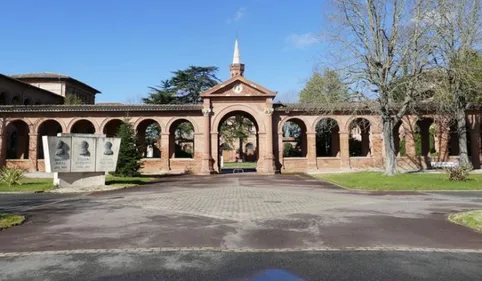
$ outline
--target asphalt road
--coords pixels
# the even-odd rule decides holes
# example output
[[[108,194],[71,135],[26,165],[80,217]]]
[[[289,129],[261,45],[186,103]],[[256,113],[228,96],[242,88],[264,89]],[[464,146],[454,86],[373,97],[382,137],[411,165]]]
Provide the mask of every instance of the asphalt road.
[[[67,194],[51,193],[45,192],[47,193],[15,193],[11,194],[5,193],[0,193],[0,212],[25,212],[33,208],[44,205],[53,204],[69,198],[75,198],[79,196],[79,194]]]
[[[347,280],[435,280],[439,281],[474,280],[482,280],[482,254],[394,252],[303,252],[281,253],[243,253],[221,252],[160,252],[154,253],[96,254],[51,255],[47,254],[12,258],[0,258],[0,280],[16,281],[41,280],[76,280],[115,281],[187,280],[260,281]]]
[[[158,182],[140,187],[115,191],[86,194],[0,194],[0,212],[17,212],[27,216],[26,223],[0,232],[0,252],[90,249],[109,249],[171,247],[204,247],[238,249],[286,249],[366,247],[403,247],[457,249],[482,249],[482,234],[447,221],[447,215],[451,213],[482,208],[481,193],[474,192],[442,193],[391,193],[348,191],[304,175],[286,175],[266,176],[246,175],[221,175],[205,177],[186,176],[161,178]]]

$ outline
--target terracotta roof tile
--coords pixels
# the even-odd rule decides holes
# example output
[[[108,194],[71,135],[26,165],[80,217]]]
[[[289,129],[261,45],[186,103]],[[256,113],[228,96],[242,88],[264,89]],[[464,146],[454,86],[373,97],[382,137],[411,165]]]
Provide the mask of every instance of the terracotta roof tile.
[[[116,105],[106,105],[101,104],[97,105],[8,105],[0,106],[0,112],[73,112],[71,111],[78,112],[82,111],[85,112],[100,111],[104,112],[135,111],[201,111],[203,105],[197,104],[171,105],[168,104],[164,105]]]

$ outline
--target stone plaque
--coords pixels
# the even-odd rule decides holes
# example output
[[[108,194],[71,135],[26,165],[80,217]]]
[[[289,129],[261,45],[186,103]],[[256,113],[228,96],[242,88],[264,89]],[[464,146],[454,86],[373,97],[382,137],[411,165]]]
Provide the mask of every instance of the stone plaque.
[[[72,153],[71,172],[86,172],[95,171],[95,166],[96,138],[72,137]]]
[[[96,153],[97,155],[96,168],[96,172],[110,172],[115,171],[119,152],[121,138],[97,138],[97,149]]]
[[[71,172],[72,144],[72,138],[68,137],[57,137],[43,136],[42,138],[44,150],[46,172]]]

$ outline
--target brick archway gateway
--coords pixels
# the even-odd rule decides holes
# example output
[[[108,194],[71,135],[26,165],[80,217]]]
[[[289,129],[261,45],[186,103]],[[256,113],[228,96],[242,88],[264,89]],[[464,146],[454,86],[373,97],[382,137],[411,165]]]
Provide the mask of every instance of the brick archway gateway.
[[[215,172],[220,172],[222,168],[221,165],[221,157],[224,149],[225,148],[221,147],[224,142],[221,135],[221,126],[230,118],[236,116],[241,116],[250,120],[253,124],[255,128],[252,138],[250,139],[252,143],[254,138],[255,145],[251,144],[253,148],[256,147],[254,156],[257,166],[256,170],[263,168],[263,163],[260,159],[260,155],[263,155],[263,151],[260,147],[260,133],[261,133],[259,124],[262,120],[257,119],[251,114],[257,114],[250,108],[245,106],[239,105],[235,105],[226,108],[219,113],[213,120],[213,125],[211,133],[213,136],[217,136],[217,140],[210,145],[212,145],[211,150],[217,152],[217,156],[215,159],[216,166],[214,168]],[[240,150],[239,157],[243,159],[244,147],[248,142],[242,143],[244,144],[239,143],[238,149]],[[262,134],[266,134],[263,125],[263,130]],[[236,147],[237,143],[233,146]],[[250,111],[251,113],[246,112]]]
[[[321,171],[327,169],[349,169],[382,168],[384,159],[381,119],[375,112],[363,111],[361,105],[345,104],[336,109],[324,110],[323,105],[289,104],[273,103],[276,93],[243,77],[245,68],[240,59],[237,47],[230,70],[230,78],[201,94],[202,103],[196,104],[174,105],[130,105],[108,104],[86,105],[21,105],[1,105],[1,99],[12,99],[11,94],[0,96],[0,165],[18,166],[31,171],[44,171],[43,160],[39,158],[38,148],[41,135],[62,132],[104,133],[113,136],[120,122],[128,122],[141,131],[146,130],[146,125],[155,122],[161,127],[159,138],[156,143],[157,157],[143,159],[143,173],[187,172],[198,174],[209,174],[219,172],[219,124],[233,112],[241,112],[252,117],[257,126],[258,138],[257,147],[258,151],[257,172],[263,174],[273,174],[277,172],[298,172]],[[421,168],[429,168],[431,161],[457,161],[456,153],[455,134],[450,132],[450,124],[434,110],[423,108],[421,115],[407,114],[398,127],[398,148],[397,163],[400,168],[417,170]],[[480,168],[482,137],[482,105],[474,105],[466,110],[471,158],[474,167]],[[283,123],[297,119],[305,130],[306,138],[302,157],[283,157]],[[190,150],[195,154],[190,159],[171,157],[175,140],[171,127],[180,120],[190,121],[194,128]],[[324,135],[317,135],[316,127],[320,120],[329,120],[334,125],[325,130]],[[350,148],[359,145],[359,150],[350,155]],[[39,130],[40,124],[44,124],[45,129]],[[356,109],[357,115],[352,114]],[[368,123],[369,129],[364,128]]]

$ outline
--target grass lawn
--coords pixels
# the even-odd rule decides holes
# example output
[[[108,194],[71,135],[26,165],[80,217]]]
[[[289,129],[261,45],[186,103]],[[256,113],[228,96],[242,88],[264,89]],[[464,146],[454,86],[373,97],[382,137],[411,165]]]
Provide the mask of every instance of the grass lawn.
[[[25,178],[21,180],[22,185],[17,185],[10,188],[4,183],[0,183],[0,192],[36,192],[47,191],[53,188],[53,180],[49,178]],[[124,178],[107,175],[106,178],[106,185],[121,185],[127,187],[135,186],[144,184],[152,181],[156,178],[150,177],[128,177]]]
[[[223,168],[229,168],[227,169],[234,168],[240,168],[247,169],[252,168],[252,169],[256,168],[257,162],[224,162],[223,164]]]
[[[25,217],[20,215],[12,214],[0,213],[0,230],[15,226],[21,224],[25,219]]]
[[[482,231],[482,210],[475,210],[473,211],[463,212],[455,214],[450,215],[449,218],[450,221],[470,228],[475,230]]]
[[[436,174],[401,174],[394,176],[386,176],[381,173],[375,172],[359,172],[355,173],[327,174],[313,175],[317,178],[331,182],[347,188],[354,189],[382,191],[413,190],[482,190],[482,174],[472,174],[467,181],[459,182],[454,182],[447,180],[448,176],[444,173]]]
[[[7,184],[0,182],[0,192],[32,192],[47,191],[53,188],[53,183],[52,179],[36,178],[23,178],[21,181],[21,185],[15,185],[10,188],[9,188]]]

